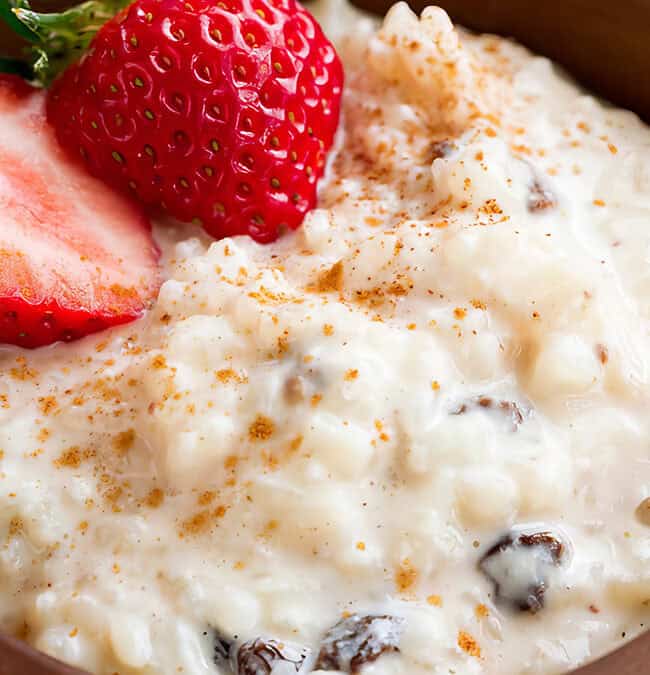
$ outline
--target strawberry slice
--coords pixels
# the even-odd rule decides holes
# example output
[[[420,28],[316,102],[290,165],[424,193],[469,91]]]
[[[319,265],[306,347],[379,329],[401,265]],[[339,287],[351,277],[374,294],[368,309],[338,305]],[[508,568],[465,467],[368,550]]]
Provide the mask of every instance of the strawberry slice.
[[[13,76],[1,75],[0,80],[0,342],[33,348],[59,341],[69,341],[108,327],[137,319],[155,298],[159,286],[158,265],[159,252],[152,237],[150,225],[140,210],[67,159],[57,143],[45,117],[43,93]]]

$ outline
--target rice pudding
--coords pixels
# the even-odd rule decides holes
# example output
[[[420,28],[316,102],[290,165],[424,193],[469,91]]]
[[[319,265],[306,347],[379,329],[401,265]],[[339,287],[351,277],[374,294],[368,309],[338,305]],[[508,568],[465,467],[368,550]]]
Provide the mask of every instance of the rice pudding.
[[[320,187],[319,208],[309,213],[301,229],[265,247],[243,236],[214,242],[196,228],[160,222],[156,228],[166,278],[155,307],[139,322],[82,340],[34,351],[0,347],[0,626],[61,660],[101,674],[281,675],[329,671],[378,675],[561,673],[587,661],[640,631],[650,616],[650,463],[648,459],[650,384],[650,131],[634,114],[604,105],[572,83],[548,61],[503,38],[467,34],[433,6],[418,17],[400,3],[379,24],[338,1],[314,9],[347,66],[344,110],[336,149]]]

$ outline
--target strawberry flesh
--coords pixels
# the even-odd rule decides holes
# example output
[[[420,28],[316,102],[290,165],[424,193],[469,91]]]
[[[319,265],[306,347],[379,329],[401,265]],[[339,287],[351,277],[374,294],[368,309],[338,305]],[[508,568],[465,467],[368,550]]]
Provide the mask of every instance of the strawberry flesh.
[[[45,118],[43,93],[28,86],[13,76],[0,76],[0,342],[32,348],[62,340],[67,341],[137,318],[154,299],[159,286],[158,263],[159,252],[152,238],[150,225],[138,208],[86,173],[62,153]]]

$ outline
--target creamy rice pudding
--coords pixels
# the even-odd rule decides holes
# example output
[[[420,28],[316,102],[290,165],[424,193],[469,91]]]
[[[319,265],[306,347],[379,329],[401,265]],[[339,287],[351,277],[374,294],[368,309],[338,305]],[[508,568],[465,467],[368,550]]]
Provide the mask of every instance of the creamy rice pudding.
[[[455,30],[443,10],[428,7],[419,19],[403,4],[395,5],[381,25],[336,2],[316,9],[345,62],[347,80],[338,145],[321,186],[319,208],[309,213],[301,229],[266,247],[243,237],[213,242],[197,228],[160,224],[155,231],[164,255],[165,280],[155,307],[137,323],[73,343],[32,351],[0,347],[0,626],[64,661],[96,673],[193,675],[337,672],[377,675],[561,673],[639,633],[650,616],[650,405],[650,131],[633,114],[603,105],[570,82],[547,61],[506,40]]]

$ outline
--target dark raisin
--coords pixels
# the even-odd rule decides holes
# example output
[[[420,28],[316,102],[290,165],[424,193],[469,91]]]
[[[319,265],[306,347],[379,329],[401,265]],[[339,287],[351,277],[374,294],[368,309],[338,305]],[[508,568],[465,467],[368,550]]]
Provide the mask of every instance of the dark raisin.
[[[308,654],[308,650],[300,649],[296,647],[273,640],[266,640],[258,638],[241,645],[237,653],[236,662],[236,675],[271,675],[276,664],[283,663],[287,664],[286,672],[293,670],[298,674]]]
[[[566,545],[560,537],[550,531],[522,531],[513,531],[499,539],[482,557],[479,562],[479,568],[493,583],[497,600],[533,614],[543,608],[545,592],[552,583],[558,569],[566,562],[568,555]]]
[[[284,386],[284,397],[288,404],[295,405],[302,402],[308,398],[308,390],[310,389],[310,385],[306,378],[302,375],[293,375],[286,380]]]
[[[510,401],[500,401],[498,405],[499,409],[505,413],[509,415],[512,422],[513,430],[517,428],[523,423],[524,417],[522,412],[517,403]]]
[[[320,370],[316,368],[311,368],[299,363],[292,371],[291,375],[285,380],[283,393],[285,401],[290,405],[297,405],[305,401],[310,400],[313,395],[322,390],[325,385],[325,380]]]
[[[539,179],[534,179],[530,185],[529,189],[527,206],[529,211],[533,213],[547,210],[556,206],[556,199],[552,192],[547,187],[543,185]]]
[[[359,673],[363,666],[375,660],[385,653],[392,652],[399,652],[399,643],[404,621],[402,617],[386,615],[367,616],[353,615],[340,621],[326,633],[321,643],[321,647],[315,667],[316,670],[337,671],[354,674]]]
[[[217,630],[213,629],[213,643],[214,647],[213,656],[213,660],[216,665],[222,665],[229,662],[234,645],[234,641],[226,637]]]
[[[643,525],[650,526],[650,497],[646,497],[638,506],[635,512],[637,518]]]
[[[456,147],[447,139],[441,139],[430,144],[427,154],[427,163],[432,163],[435,159],[442,158],[449,156]]]
[[[520,407],[516,402],[503,400],[495,400],[494,398],[486,396],[480,396],[463,403],[451,411],[451,415],[459,415],[467,413],[473,407],[478,407],[502,412],[510,419],[513,432],[524,422],[524,413]]]

